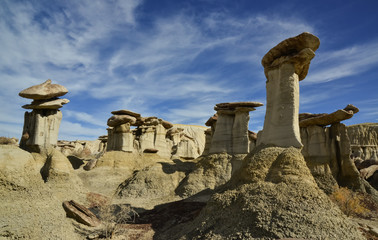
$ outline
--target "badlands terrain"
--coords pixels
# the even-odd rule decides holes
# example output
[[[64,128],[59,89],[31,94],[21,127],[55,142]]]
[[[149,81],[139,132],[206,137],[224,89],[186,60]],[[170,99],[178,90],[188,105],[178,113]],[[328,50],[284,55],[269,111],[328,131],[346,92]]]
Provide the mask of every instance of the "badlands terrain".
[[[348,103],[340,103],[343,107],[332,113],[299,113],[299,83],[306,78],[310,64],[320,43],[317,37],[308,32],[283,41],[269,51],[262,59],[266,79],[266,112],[263,130],[257,133],[248,130],[250,112],[264,104],[255,101],[214,103],[215,112],[203,126],[175,124],[154,116],[147,116],[125,109],[112,111],[107,122],[108,134],[95,140],[65,141],[59,140],[59,126],[65,110],[59,110],[70,101],[61,97],[69,91],[63,86],[54,83],[50,80],[20,91],[19,96],[33,100],[22,107],[31,111],[25,112],[24,127],[19,139],[0,137],[0,239],[369,239],[378,239],[378,123],[364,123],[348,126],[341,122],[359,113],[358,107]]]

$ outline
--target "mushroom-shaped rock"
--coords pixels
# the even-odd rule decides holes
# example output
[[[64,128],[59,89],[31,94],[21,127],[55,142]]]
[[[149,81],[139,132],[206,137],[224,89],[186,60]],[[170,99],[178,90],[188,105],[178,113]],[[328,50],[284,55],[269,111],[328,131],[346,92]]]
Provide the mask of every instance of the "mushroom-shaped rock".
[[[23,90],[19,93],[19,96],[26,98],[37,100],[40,100],[49,99],[65,95],[68,91],[64,86],[57,84],[51,84],[51,80],[49,78],[48,80],[41,84],[33,86]]]
[[[320,40],[315,36],[309,33],[305,32],[295,37],[289,38],[283,41],[270,50],[262,59],[262,64],[264,67],[266,77],[269,79],[267,72],[272,69],[277,67],[286,62],[294,64],[295,72],[298,76],[299,80],[303,80],[306,76],[308,72],[309,66],[311,59],[315,56],[315,52],[318,48],[320,44]]]
[[[55,99],[51,100],[34,100],[31,104],[23,105],[22,107],[25,109],[57,109],[61,108],[64,104],[66,104],[70,102],[68,99]]]
[[[136,118],[141,117],[141,114],[137,113],[127,110],[118,110],[116,111],[115,111],[110,112],[114,115],[127,115],[132,116]]]
[[[135,124],[136,120],[136,118],[128,115],[114,115],[108,119],[107,124],[107,125],[111,127],[115,127],[126,123]]]

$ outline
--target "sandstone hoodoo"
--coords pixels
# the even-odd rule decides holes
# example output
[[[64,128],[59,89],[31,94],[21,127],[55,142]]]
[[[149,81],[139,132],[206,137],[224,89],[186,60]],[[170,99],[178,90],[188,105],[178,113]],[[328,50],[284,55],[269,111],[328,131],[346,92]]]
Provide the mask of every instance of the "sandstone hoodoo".
[[[206,122],[206,126],[211,126],[212,132],[211,137],[212,135],[209,151],[210,154],[224,152],[230,154],[248,154],[250,142],[249,140],[248,125],[250,117],[248,112],[254,111],[256,107],[264,106],[259,102],[231,102],[229,103],[219,103],[213,108],[218,112]]]
[[[50,79],[43,83],[27,88],[19,93],[20,96],[26,98],[33,99],[32,103],[22,106],[26,109],[32,109],[32,112],[25,112],[24,121],[24,126],[22,136],[20,143],[20,147],[28,151],[38,152],[51,146],[55,147],[57,144],[59,128],[62,117],[62,113],[59,109],[65,104],[70,101],[67,99],[59,99],[58,97],[65,95],[68,91],[64,86],[57,84],[52,84]]]
[[[287,39],[283,41],[269,51],[262,59],[262,63],[267,80],[266,85],[267,104],[266,108],[266,112],[263,130],[261,138],[257,141],[266,144],[273,144],[277,146],[284,147],[294,146],[299,148],[303,146],[301,142],[298,122],[299,100],[299,82],[305,78],[308,72],[310,62],[315,55],[315,51],[319,48],[320,42],[317,37],[309,33],[303,33],[295,37]]]
[[[114,115],[109,118],[107,123],[109,127],[108,132],[107,151],[121,151],[133,153],[151,153],[151,148],[156,153],[162,157],[168,158],[183,158],[194,159],[201,155],[205,146],[205,127],[184,125],[176,125],[154,116],[148,117],[142,117],[141,114],[126,110],[111,111]]]
[[[300,150],[302,146],[298,118],[299,96],[299,80],[303,80],[307,73],[310,61],[314,56],[314,51],[319,47],[319,39],[310,33],[304,33],[296,37],[288,39],[280,43],[266,54],[262,61],[267,77],[267,106],[263,133],[257,139],[260,143],[243,159],[242,166],[232,175],[231,179],[212,196],[197,218],[189,224],[176,226],[157,238],[162,239],[169,237],[173,239],[272,239],[295,238],[318,239],[363,239],[362,235],[354,224],[331,202],[329,198],[318,186],[312,175]],[[221,117],[218,109],[218,119],[216,123],[215,132],[219,128]],[[223,128],[231,128],[229,124],[224,124]],[[224,109],[222,104],[219,109]]]

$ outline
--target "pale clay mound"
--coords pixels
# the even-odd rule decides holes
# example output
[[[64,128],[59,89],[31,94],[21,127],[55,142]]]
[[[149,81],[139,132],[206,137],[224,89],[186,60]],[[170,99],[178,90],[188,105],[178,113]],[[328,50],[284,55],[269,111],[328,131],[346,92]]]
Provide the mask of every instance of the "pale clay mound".
[[[197,218],[192,222],[176,226],[165,233],[157,235],[157,239],[268,239],[291,238],[320,239],[365,239],[357,229],[317,186],[299,150],[294,148],[258,147],[246,157],[243,166],[223,189],[212,196],[210,200]]]
[[[15,146],[7,146],[1,145],[0,150],[0,211],[1,215],[0,220],[0,239],[84,239],[75,230],[72,220],[67,218],[65,212],[62,207],[62,201],[73,199],[84,201],[84,198],[86,190],[82,188],[80,181],[72,172],[67,158],[62,158],[62,154],[56,151],[51,153],[50,163],[46,164],[46,155],[33,153],[33,155]],[[40,170],[43,166],[47,182],[45,183],[41,175]]]

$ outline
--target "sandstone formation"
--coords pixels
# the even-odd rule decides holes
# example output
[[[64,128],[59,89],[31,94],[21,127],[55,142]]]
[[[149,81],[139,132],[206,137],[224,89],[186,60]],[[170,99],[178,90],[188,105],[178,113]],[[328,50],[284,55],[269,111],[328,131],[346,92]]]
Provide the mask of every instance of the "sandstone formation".
[[[201,157],[197,159],[198,162],[194,170],[186,176],[175,191],[179,195],[183,197],[191,196],[206,189],[215,189],[224,184],[231,178],[232,174],[240,168],[242,160],[246,154],[250,151],[250,147],[255,147],[256,140],[248,129],[249,116],[249,112],[255,110],[255,108],[264,105],[258,102],[232,102],[230,103],[218,103],[213,109],[217,111],[205,124],[211,128],[205,131],[206,137],[205,149]]]
[[[249,116],[249,112],[255,110],[255,107],[259,107],[264,104],[257,102],[233,102],[231,103],[219,103],[213,108],[218,112],[206,122],[206,125],[211,127],[212,131],[211,137],[211,141],[208,152],[210,154],[224,152],[230,154],[247,154],[249,151],[249,135],[248,130]]]
[[[34,100],[31,104],[25,105],[22,108],[28,109],[32,109],[32,112],[25,112],[23,133],[20,143],[20,147],[28,151],[38,152],[47,148],[56,146],[57,144],[59,128],[62,117],[62,113],[58,109],[70,101],[67,99],[58,99],[57,97],[65,95],[68,92],[66,88],[57,84],[52,84],[50,79],[41,84],[33,86],[24,90],[19,93],[20,97],[30,98]]]
[[[182,158],[193,159],[201,155],[204,149],[205,136],[204,132],[206,128],[197,126],[181,125],[175,125],[165,120],[154,117],[143,117],[139,114],[128,110],[120,110],[111,112],[114,114],[108,121],[108,130],[107,151],[122,151],[134,153],[152,153],[151,149],[160,156],[167,158]]]
[[[336,185],[345,186],[356,190],[365,191],[364,183],[360,179],[358,170],[354,165],[353,161],[350,157],[350,143],[345,125],[340,123],[335,123],[329,127],[315,126],[317,125],[305,127],[300,129],[302,142],[304,146],[302,152],[307,164],[321,189],[328,193],[331,193]]]
[[[100,136],[98,139],[93,141],[81,140],[70,141],[58,140],[56,148],[62,152],[65,156],[75,156],[86,159],[94,157],[104,152],[106,148],[106,143],[107,139],[104,136]]]
[[[277,146],[286,147],[293,146],[298,148],[302,147],[300,136],[298,120],[299,100],[299,81],[303,80],[306,76],[308,71],[311,59],[315,56],[315,52],[321,43],[317,37],[309,33],[303,33],[295,37],[287,39],[283,41],[269,51],[262,59],[262,63],[267,80],[266,85],[267,105],[263,131],[259,140],[260,143],[269,144],[273,144]]]
[[[350,140],[351,146],[351,156],[360,172],[360,176],[367,178],[367,180],[374,188],[378,190],[378,170],[374,167],[370,167],[378,164],[378,123],[366,123],[364,124],[360,124],[352,125],[347,127],[347,132]]]
[[[329,114],[324,113],[322,114],[311,114],[309,113],[299,114],[299,126],[302,127],[306,127],[315,125],[320,126],[325,126],[341,122],[341,121],[349,119],[356,113],[360,110],[359,109],[353,105],[349,104],[343,109],[341,109]]]
[[[305,239],[365,239],[358,229],[318,187],[308,168],[299,149],[293,148],[280,148],[260,145],[255,148],[244,160],[242,168],[234,174],[229,183],[223,187],[211,197],[207,204],[193,221],[175,226],[164,233],[158,234],[155,239],[282,239],[286,238]]]

